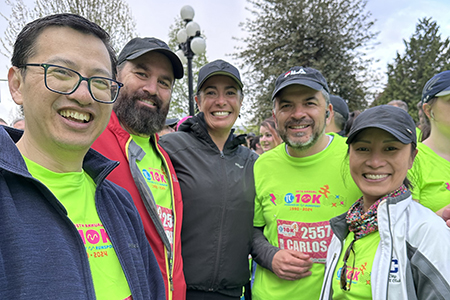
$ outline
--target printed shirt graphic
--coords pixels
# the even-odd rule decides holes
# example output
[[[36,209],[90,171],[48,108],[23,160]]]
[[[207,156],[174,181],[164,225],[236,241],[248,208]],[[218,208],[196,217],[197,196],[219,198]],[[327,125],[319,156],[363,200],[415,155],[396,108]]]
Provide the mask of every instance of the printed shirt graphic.
[[[413,198],[419,201],[419,203],[435,212],[450,204],[450,162],[436,154],[434,151],[427,146],[419,142],[418,147],[418,153],[416,157],[412,168],[408,173],[408,175],[413,184],[413,189],[411,190]]]
[[[254,226],[259,227],[265,227],[264,233],[269,242],[273,245],[281,248],[305,252],[311,255],[314,263],[311,271],[312,275],[297,281],[282,280],[269,270],[258,266],[256,272],[252,295],[255,300],[264,299],[294,299],[300,295],[305,299],[318,299],[324,276],[324,264],[332,233],[328,223],[331,218],[343,213],[349,209],[350,205],[360,197],[361,193],[351,178],[348,165],[344,163],[347,150],[345,139],[332,133],[334,139],[327,148],[319,153],[305,158],[297,158],[286,155],[284,143],[260,157],[256,162],[254,168],[256,192]]]
[[[164,228],[166,234],[173,249],[173,234],[174,228],[173,211],[171,191],[163,162],[158,155],[145,155],[141,161],[137,161],[137,164],[151,191],[157,205],[158,213]],[[145,153],[152,153],[157,152],[153,145],[151,145],[148,137],[142,137],[134,135],[131,135],[136,144],[140,146]]]
[[[33,176],[47,186],[47,187],[64,206],[68,212],[68,216],[77,228],[85,246],[90,266],[97,299],[131,299],[131,292],[116,253],[106,232],[98,216],[95,205],[95,192],[96,186],[92,179],[84,172],[55,173],[43,167],[24,157],[26,163],[29,171]]]
[[[340,257],[337,264],[332,283],[333,295],[334,300],[344,299],[355,300],[368,300],[372,299],[372,292],[371,273],[374,259],[380,240],[380,236],[378,230],[356,241],[353,245],[354,253],[351,251],[347,263],[347,270],[346,274],[347,282],[347,289],[351,280],[350,291],[345,291],[340,288],[340,278],[343,265],[343,258],[347,249],[354,237],[354,233],[350,232],[346,238]]]

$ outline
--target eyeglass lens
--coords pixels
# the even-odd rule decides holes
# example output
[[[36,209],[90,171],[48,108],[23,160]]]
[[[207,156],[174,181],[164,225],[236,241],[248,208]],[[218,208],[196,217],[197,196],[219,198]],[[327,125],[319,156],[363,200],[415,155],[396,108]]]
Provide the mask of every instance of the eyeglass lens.
[[[55,66],[49,66],[46,71],[46,83],[49,89],[62,93],[69,94],[75,91],[78,87],[82,79],[80,75],[74,71],[66,68]],[[111,102],[116,99],[119,89],[118,84],[110,79],[101,77],[90,77],[88,80],[89,89],[93,98],[98,101],[105,102]]]

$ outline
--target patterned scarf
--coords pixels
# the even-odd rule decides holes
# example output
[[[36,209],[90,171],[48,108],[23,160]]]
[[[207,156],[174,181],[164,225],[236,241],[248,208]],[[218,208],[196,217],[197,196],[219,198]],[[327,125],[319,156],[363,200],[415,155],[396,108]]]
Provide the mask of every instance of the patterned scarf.
[[[362,197],[355,202],[351,207],[347,213],[346,220],[350,231],[354,232],[356,241],[357,240],[369,234],[378,230],[377,212],[378,206],[381,201],[386,199],[390,197],[396,197],[403,194],[407,191],[406,185],[403,185],[393,192],[386,195],[379,199],[373,204],[371,206],[368,211],[364,212],[363,207],[364,203]]]

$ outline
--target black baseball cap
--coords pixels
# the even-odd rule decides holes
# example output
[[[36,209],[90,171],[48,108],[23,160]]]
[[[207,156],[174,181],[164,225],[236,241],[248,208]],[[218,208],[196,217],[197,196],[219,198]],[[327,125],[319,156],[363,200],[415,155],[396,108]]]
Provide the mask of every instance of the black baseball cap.
[[[329,90],[326,79],[323,76],[319,71],[313,68],[298,66],[296,66],[289,69],[289,70],[278,77],[275,83],[275,89],[272,94],[272,100],[274,100],[279,91],[288,86],[295,84],[307,86],[315,90],[320,91],[323,89],[329,93]]]
[[[439,73],[432,77],[425,85],[422,92],[422,103],[426,103],[430,100],[436,97],[445,96],[450,94],[450,70]]]
[[[391,105],[381,105],[366,110],[359,115],[354,121],[349,133],[346,143],[351,144],[359,133],[366,128],[378,128],[387,131],[402,143],[407,144],[412,143],[417,145],[416,128],[414,121],[410,115],[402,109]]]
[[[330,95],[330,101],[333,107],[333,111],[337,112],[343,116],[345,120],[348,120],[349,113],[349,109],[347,104],[344,99],[338,96],[334,95]]]
[[[204,82],[211,77],[217,75],[223,75],[231,77],[238,84],[241,89],[243,88],[243,83],[242,83],[238,69],[229,63],[225,61],[219,59],[209,63],[203,66],[199,71],[198,75],[197,88],[197,92],[200,90]]]
[[[174,76],[177,80],[183,78],[184,72],[183,66],[180,59],[178,57],[169,47],[166,43],[156,38],[150,37],[152,38],[134,38],[127,43],[120,53],[118,59],[118,65],[119,65],[128,60],[132,60],[137,58],[151,51],[156,51],[166,56],[171,62],[173,70]]]

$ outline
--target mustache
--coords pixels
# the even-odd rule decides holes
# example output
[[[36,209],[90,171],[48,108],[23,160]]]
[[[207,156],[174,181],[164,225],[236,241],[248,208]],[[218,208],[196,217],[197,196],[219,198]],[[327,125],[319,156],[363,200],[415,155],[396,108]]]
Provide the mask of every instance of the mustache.
[[[284,127],[287,128],[290,126],[308,125],[313,125],[315,124],[314,120],[310,119],[305,118],[307,117],[303,117],[299,119],[290,119],[290,120],[286,122]]]
[[[163,106],[163,102],[158,96],[149,94],[149,93],[144,91],[135,92],[132,98],[134,101],[135,102],[139,100],[145,100],[149,101],[154,102],[156,107],[159,109]]]

